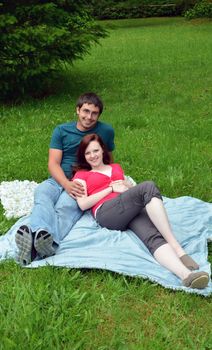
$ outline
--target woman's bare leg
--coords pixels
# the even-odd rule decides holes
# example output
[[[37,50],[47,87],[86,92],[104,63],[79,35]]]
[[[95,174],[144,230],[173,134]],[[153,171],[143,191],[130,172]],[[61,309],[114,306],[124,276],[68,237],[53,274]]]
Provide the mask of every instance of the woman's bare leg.
[[[162,200],[156,197],[153,197],[150,202],[146,205],[146,210],[149,217],[158,230],[174,250],[179,258],[182,260],[183,264],[189,268],[190,270],[194,270],[199,268],[199,265],[189,256],[186,253],[179,243],[176,239],[172,231]]]
[[[162,200],[158,198],[155,197],[151,199],[151,200],[146,206],[146,210],[150,219],[168,243],[169,243],[176,253],[178,257],[180,257],[186,254],[184,250],[176,239],[172,231]]]
[[[159,247],[154,253],[154,257],[159,263],[170,271],[172,272],[182,280],[188,277],[191,272],[180,260],[173,248],[168,243]]]
[[[182,281],[183,285],[187,287],[201,289],[205,288],[208,284],[209,280],[209,275],[205,272],[192,272],[184,265],[176,254],[176,253],[171,246],[167,243],[157,248],[153,255],[156,260],[163,266],[180,278]]]

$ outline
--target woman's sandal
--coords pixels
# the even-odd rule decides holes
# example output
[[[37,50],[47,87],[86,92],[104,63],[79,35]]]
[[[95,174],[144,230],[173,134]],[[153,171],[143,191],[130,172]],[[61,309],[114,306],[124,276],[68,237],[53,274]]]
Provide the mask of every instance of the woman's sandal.
[[[188,255],[186,254],[182,256],[181,255],[180,259],[183,264],[190,270],[192,271],[195,270],[199,269],[199,265]]]
[[[208,273],[204,272],[196,272],[189,274],[189,276],[183,280],[183,285],[190,288],[197,289],[203,289],[206,287],[207,287],[209,281],[209,277]]]

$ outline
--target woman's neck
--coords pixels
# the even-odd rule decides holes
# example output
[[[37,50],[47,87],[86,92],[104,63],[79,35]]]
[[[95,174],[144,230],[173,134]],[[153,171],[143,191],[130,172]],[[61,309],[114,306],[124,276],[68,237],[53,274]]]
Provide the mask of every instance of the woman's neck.
[[[103,163],[101,164],[99,164],[99,165],[95,167],[96,166],[92,167],[91,171],[92,170],[103,170],[107,168],[109,166]]]
[[[96,172],[102,173],[107,175],[110,176],[111,174],[112,169],[110,165],[109,165],[104,164],[100,165],[96,167],[92,167],[91,171]]]

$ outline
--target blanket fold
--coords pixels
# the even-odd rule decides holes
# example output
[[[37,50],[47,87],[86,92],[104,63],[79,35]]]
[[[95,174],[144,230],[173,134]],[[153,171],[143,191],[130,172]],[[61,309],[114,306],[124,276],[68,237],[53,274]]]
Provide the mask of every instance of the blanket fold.
[[[181,281],[173,274],[158,264],[141,241],[132,231],[128,230],[124,232],[116,231],[111,231],[105,228],[101,228],[96,222],[89,211],[84,214],[61,243],[57,251],[55,256],[40,260],[36,260],[26,267],[31,268],[37,268],[42,266],[51,265],[72,268],[90,268],[111,270],[118,273],[130,276],[139,276],[173,290],[181,290],[190,293],[194,293],[205,296],[211,295],[212,291],[212,283],[210,282],[208,287],[203,290],[196,290],[182,286]],[[178,240],[182,244],[188,255],[189,253],[200,266],[200,270],[204,270],[211,275],[211,267],[207,260],[208,254],[207,242],[212,239],[212,204],[204,202],[198,199],[186,196],[174,199],[164,198],[164,204],[166,208],[172,228]],[[4,235],[0,237],[0,260],[11,258],[16,260],[17,250],[15,243],[15,234],[18,227],[29,222],[29,216],[25,216],[18,220],[14,226]]]

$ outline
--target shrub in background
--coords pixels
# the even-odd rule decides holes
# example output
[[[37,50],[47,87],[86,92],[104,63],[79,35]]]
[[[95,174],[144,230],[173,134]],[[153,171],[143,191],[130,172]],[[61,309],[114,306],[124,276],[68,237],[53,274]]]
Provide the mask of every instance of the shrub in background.
[[[75,60],[82,57],[89,49],[94,42],[98,42],[99,38],[103,37],[107,34],[104,29],[94,21],[85,2],[80,0],[54,0],[50,1],[44,0],[40,1],[36,0],[0,0],[0,64],[1,68],[0,75],[0,91],[1,99],[14,99],[26,93],[39,94],[45,93],[47,88],[51,85],[51,80],[65,62],[71,63]]]
[[[204,0],[198,3],[191,9],[185,12],[185,16],[187,19],[202,18],[212,18],[212,1],[206,0]]]
[[[151,17],[160,16],[173,16],[180,15],[190,8],[196,4],[198,0],[121,0],[87,0],[87,2],[90,7],[92,11],[94,16],[99,19],[110,19],[133,18]]]
[[[197,3],[202,0],[176,0],[174,1],[176,4],[177,10],[180,15],[184,15],[185,12],[190,9],[194,7],[196,3],[197,5]]]

